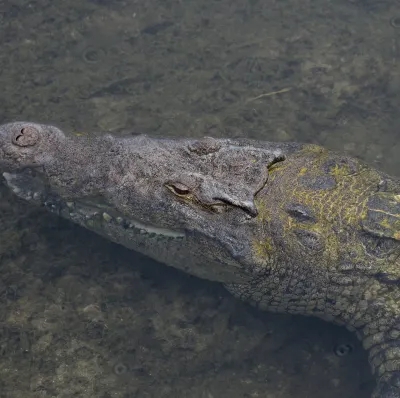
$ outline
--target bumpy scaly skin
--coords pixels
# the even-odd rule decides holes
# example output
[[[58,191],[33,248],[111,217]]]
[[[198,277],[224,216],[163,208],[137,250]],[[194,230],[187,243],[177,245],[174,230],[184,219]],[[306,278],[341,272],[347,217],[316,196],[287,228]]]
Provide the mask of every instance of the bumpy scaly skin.
[[[0,126],[0,164],[6,184],[21,198],[46,207],[50,210],[131,249],[137,250],[165,263],[203,278],[223,282],[233,294],[261,308],[275,311],[317,316],[343,325],[356,332],[369,352],[370,362],[378,383],[372,398],[400,398],[400,182],[354,159],[311,145],[269,143],[256,141],[205,138],[201,140],[163,140],[140,136],[121,139],[113,137],[67,136],[55,127],[30,123],[13,123]]]

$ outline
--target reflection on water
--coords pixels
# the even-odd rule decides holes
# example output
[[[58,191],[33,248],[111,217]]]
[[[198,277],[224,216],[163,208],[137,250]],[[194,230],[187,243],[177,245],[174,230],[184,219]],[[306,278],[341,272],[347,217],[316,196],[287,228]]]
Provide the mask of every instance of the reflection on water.
[[[68,129],[173,136],[243,136],[268,140],[314,142],[358,156],[393,174],[398,173],[400,145],[398,138],[400,95],[400,13],[397,1],[253,0],[142,1],[84,0],[63,2],[51,0],[5,1],[0,6],[0,123],[20,119],[52,123]],[[72,397],[185,397],[214,398],[254,396],[303,397],[343,397],[367,396],[371,383],[365,356],[355,339],[344,331],[317,321],[255,313],[209,284],[195,281],[112,245],[19,203],[1,188],[1,244],[0,379],[1,397]],[[347,356],[334,355],[337,346],[354,347]]]

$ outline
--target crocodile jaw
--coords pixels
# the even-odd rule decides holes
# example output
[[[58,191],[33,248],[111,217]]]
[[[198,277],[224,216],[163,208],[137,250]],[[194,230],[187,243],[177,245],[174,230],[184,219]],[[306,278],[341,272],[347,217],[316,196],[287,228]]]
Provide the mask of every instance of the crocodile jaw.
[[[223,282],[240,282],[247,278],[239,270],[240,265],[226,254],[224,258],[209,259],[206,266],[204,266],[204,239],[194,232],[182,229],[174,229],[155,226],[125,215],[106,203],[102,197],[88,197],[71,200],[51,191],[48,185],[41,178],[40,174],[31,169],[25,169],[17,173],[4,172],[3,176],[6,184],[16,196],[34,205],[42,207],[51,212],[100,235],[107,239],[148,256],[156,260],[183,271],[205,279]],[[233,274],[232,269],[237,270]]]
[[[4,172],[3,176],[7,185],[15,195],[28,202],[33,202],[37,205],[43,206],[52,212],[90,229],[90,226],[100,222],[109,223],[114,223],[124,229],[134,229],[143,235],[157,235],[161,237],[177,239],[181,239],[185,237],[185,233],[180,231],[149,225],[132,218],[127,218],[107,205],[95,200],[87,200],[65,201],[60,196],[49,193],[47,187],[40,178],[36,176],[32,170],[27,169],[20,173],[14,173]]]

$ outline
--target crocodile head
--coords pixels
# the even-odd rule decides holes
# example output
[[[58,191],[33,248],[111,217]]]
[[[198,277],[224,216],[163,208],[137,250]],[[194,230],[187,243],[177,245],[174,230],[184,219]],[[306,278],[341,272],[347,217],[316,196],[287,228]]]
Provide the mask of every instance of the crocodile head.
[[[255,195],[264,185],[268,178],[268,167],[282,158],[282,150],[275,146],[256,147],[247,142],[207,138],[198,141],[185,139],[175,140],[155,139],[141,135],[120,139],[110,136],[66,135],[55,127],[21,122],[0,126],[0,166],[6,183],[19,197],[43,206],[56,213],[123,245],[149,255],[160,261],[205,278],[224,281],[241,280],[244,276],[241,267],[242,260],[251,254],[245,239],[247,229],[258,213],[254,199]]]

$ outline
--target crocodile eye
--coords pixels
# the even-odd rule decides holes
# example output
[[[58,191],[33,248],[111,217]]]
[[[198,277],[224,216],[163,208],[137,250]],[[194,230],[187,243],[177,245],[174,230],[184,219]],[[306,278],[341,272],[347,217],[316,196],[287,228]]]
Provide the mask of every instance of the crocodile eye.
[[[187,188],[184,184],[178,183],[170,183],[172,184],[167,184],[166,187],[178,196],[182,196],[181,197],[190,195],[191,193],[188,187]]]

